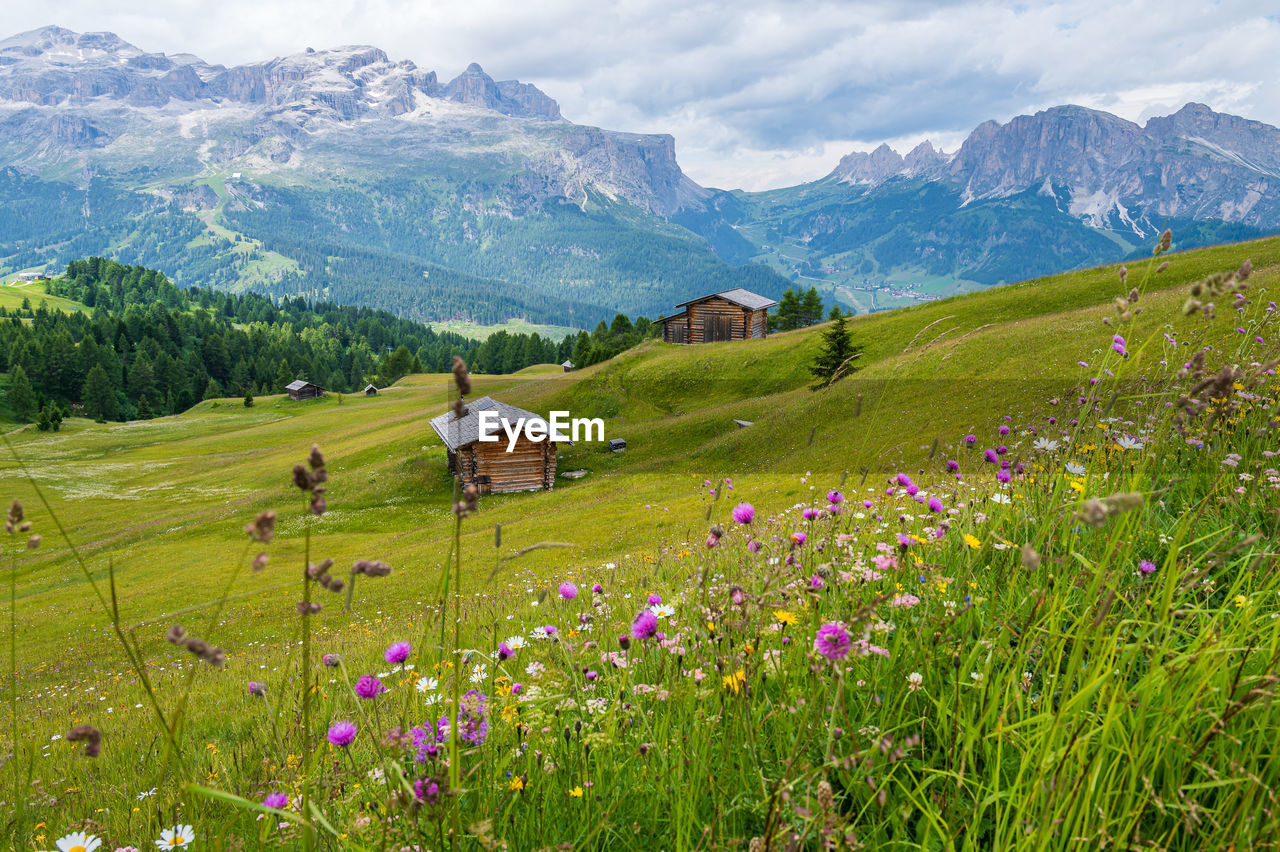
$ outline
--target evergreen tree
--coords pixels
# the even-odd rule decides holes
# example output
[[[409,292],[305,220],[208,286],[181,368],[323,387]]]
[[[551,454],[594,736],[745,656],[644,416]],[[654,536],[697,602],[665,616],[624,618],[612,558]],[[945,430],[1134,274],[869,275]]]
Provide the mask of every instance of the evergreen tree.
[[[152,409],[147,397],[144,393],[139,399],[137,406],[137,418],[141,420],[150,420],[154,415]]]
[[[808,327],[821,321],[823,316],[823,302],[815,287],[810,287],[801,300],[800,313],[800,327]]]
[[[30,421],[36,410],[36,398],[25,369],[18,364],[12,368],[7,396],[10,405],[18,419],[24,421]]]
[[[413,356],[407,347],[402,344],[384,359],[380,372],[384,382],[389,385],[394,383],[411,372],[413,364]]]
[[[800,327],[801,302],[799,297],[789,286],[781,297],[776,312],[769,319],[775,331],[788,331]]]
[[[288,385],[294,381],[293,375],[290,369],[289,364],[287,359],[282,359],[277,372],[275,382],[276,392],[281,393],[286,392]]]
[[[253,407],[254,403],[254,398],[250,390],[246,390],[243,403],[244,407],[249,408]]]
[[[822,333],[821,348],[809,371],[820,380],[810,387],[814,390],[824,388],[853,372],[857,369],[852,362],[861,352],[861,347],[854,344],[845,318],[841,315],[833,323],[831,327]]]
[[[206,400],[219,398],[223,396],[222,390],[218,382],[215,378],[210,377],[203,393],[202,399]]]
[[[114,387],[105,369],[99,363],[89,371],[81,395],[86,415],[94,420],[107,420],[115,417],[118,410]]]
[[[48,408],[47,406],[39,411],[36,420],[37,429],[42,432],[49,431],[52,426]]]

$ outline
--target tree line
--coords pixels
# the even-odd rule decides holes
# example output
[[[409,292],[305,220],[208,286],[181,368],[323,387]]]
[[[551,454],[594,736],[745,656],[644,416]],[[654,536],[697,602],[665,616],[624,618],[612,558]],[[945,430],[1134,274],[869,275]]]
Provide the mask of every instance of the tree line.
[[[649,321],[634,323],[622,316],[588,334],[568,335],[558,343],[537,334],[496,333],[483,343],[375,309],[295,298],[278,300],[256,293],[234,294],[207,288],[181,289],[156,270],[93,257],[69,263],[65,275],[48,283],[48,293],[85,304],[87,311],[60,312],[25,300],[21,309],[0,309],[0,372],[8,372],[7,404],[17,419],[56,429],[63,418],[74,413],[100,420],[131,420],[181,412],[203,399],[280,393],[294,379],[304,379],[336,392],[354,392],[369,383],[385,387],[412,372],[447,372],[455,355],[462,355],[478,372],[509,373],[537,363],[555,363],[581,354],[584,364],[602,360],[641,340]]]

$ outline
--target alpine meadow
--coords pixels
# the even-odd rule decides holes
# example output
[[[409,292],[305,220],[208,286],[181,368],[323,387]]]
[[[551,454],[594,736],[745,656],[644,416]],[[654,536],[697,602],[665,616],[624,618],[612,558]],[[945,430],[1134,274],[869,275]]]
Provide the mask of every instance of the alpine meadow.
[[[1146,103],[1143,123],[1073,104],[976,124],[970,103],[950,114],[913,78],[925,119],[898,93],[903,133],[872,123],[877,98],[865,95],[865,132],[895,142],[945,130],[959,147],[853,150],[829,174],[792,186],[712,190],[682,172],[671,136],[575,124],[533,83],[493,79],[476,63],[449,81],[372,46],[345,46],[226,67],[186,53],[148,53],[112,34],[43,27],[0,41],[0,496],[6,508],[0,696],[0,846],[63,852],[189,850],[1219,850],[1280,849],[1280,129],[1193,103],[1170,113]],[[654,63],[645,75],[696,139],[721,137],[699,123],[737,114]],[[439,32],[498,53],[495,30],[442,16]],[[732,91],[768,122],[772,95],[734,67]],[[812,99],[784,113],[817,130],[825,53],[812,62]],[[631,97],[637,127],[651,98],[614,82],[573,109]],[[586,29],[577,32],[595,86],[614,79]],[[173,27],[222,17],[174,10],[159,21]],[[697,42],[677,14],[659,42]],[[528,54],[554,80],[577,67]],[[792,156],[813,146],[793,127]]]

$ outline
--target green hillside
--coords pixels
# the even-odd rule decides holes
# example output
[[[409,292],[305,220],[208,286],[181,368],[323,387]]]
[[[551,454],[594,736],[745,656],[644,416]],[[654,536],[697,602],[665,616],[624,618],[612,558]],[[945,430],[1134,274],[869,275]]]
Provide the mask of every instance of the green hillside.
[[[1074,630],[1072,617],[1090,622],[1117,551],[1100,532],[1093,540],[1068,530],[1070,523],[1040,529],[1034,517],[1062,517],[1081,498],[1127,489],[1155,491],[1173,475],[1174,456],[1131,456],[1113,446],[1121,435],[1149,435],[1164,405],[1142,407],[1162,376],[1169,376],[1207,346],[1213,362],[1248,365],[1274,356],[1280,330],[1271,301],[1280,283],[1280,237],[1162,257],[1170,267],[1159,274],[1135,263],[1126,285],[1114,266],[1046,278],[886,314],[857,317],[850,325],[864,352],[856,374],[818,393],[807,370],[823,327],[774,335],[765,340],[680,348],[649,341],[611,360],[570,374],[534,366],[516,375],[475,377],[473,392],[542,412],[605,417],[608,435],[628,442],[623,454],[593,443],[561,448],[559,470],[589,471],[579,480],[558,479],[554,491],[484,498],[461,528],[463,643],[486,654],[507,632],[523,632],[540,619],[563,624],[576,609],[554,598],[564,577],[601,582],[614,608],[599,611],[602,651],[647,593],[659,590],[672,601],[707,612],[683,618],[690,638],[705,621],[736,618],[689,583],[700,573],[740,570],[739,556],[702,557],[709,519],[729,525],[728,507],[748,499],[776,539],[761,533],[780,559],[817,563],[839,552],[833,536],[826,555],[786,546],[797,504],[819,504],[828,489],[842,488],[852,501],[884,492],[884,475],[918,469],[922,487],[944,493],[950,478],[943,460],[959,460],[967,486],[990,491],[993,473],[984,472],[979,453],[1007,440],[1027,467],[1024,502],[1007,508],[956,492],[956,531],[885,593],[840,591],[840,598],[812,598],[768,575],[748,590],[771,624],[774,608],[800,613],[797,654],[810,647],[823,606],[849,620],[857,605],[909,589],[928,599],[936,620],[872,638],[923,672],[932,689],[949,669],[953,648],[965,673],[986,666],[982,642],[1009,645],[1002,626],[1048,617],[1038,655],[1087,653],[1057,631]],[[325,609],[312,618],[316,653],[339,651],[355,672],[388,669],[377,655],[390,639],[412,638],[420,671],[385,677],[410,724],[416,715],[412,682],[424,670],[445,678],[433,607],[449,559],[454,515],[443,447],[426,424],[449,405],[449,375],[410,375],[377,396],[299,402],[260,396],[252,409],[235,399],[207,400],[179,416],[100,425],[70,418],[55,435],[30,427],[9,432],[0,476],[45,538],[39,551],[14,544],[19,711],[45,787],[57,786],[39,811],[50,832],[107,806],[112,813],[93,817],[113,839],[186,818],[206,835],[260,830],[224,802],[203,798],[183,784],[219,788],[257,802],[298,750],[296,710],[277,703],[291,688],[298,620],[297,568],[307,553],[345,567],[358,559],[382,559],[396,568],[385,581],[360,578],[354,613],[344,612],[340,598],[317,590]],[[630,824],[650,826],[666,848],[697,845],[689,835],[721,818],[717,844],[759,834],[772,810],[762,786],[787,775],[766,744],[753,746],[763,775],[723,775],[745,785],[742,801],[715,818],[704,799],[690,798],[688,812],[646,811],[655,800],[641,793],[631,805],[613,799],[616,790],[666,782],[681,762],[634,764],[634,756],[606,765],[555,751],[555,763],[571,769],[542,807],[550,821],[537,830],[492,828],[518,848],[547,837],[589,847],[634,848]],[[1183,541],[1193,567],[1221,537],[1274,521],[1266,513],[1277,500],[1258,475],[1252,508],[1223,499],[1217,478],[1188,470],[1178,480],[1201,513],[1152,507],[1144,528],[1119,520],[1126,553]],[[1055,748],[1063,760],[1074,748],[1052,716],[968,703],[963,724],[947,696],[877,726],[902,739],[929,722],[929,748],[954,725],[972,725],[970,783],[1000,764],[985,748],[1008,712],[1022,727],[1006,758],[1033,763]],[[154,766],[153,716],[80,568],[60,539],[36,485],[100,585],[111,567],[121,619],[171,713],[196,673],[186,733],[187,757],[170,765],[169,774],[132,776],[137,766]],[[939,847],[971,830],[978,846],[1016,834],[1006,817],[960,829],[979,807],[967,795],[925,808],[921,792],[935,782],[915,779],[894,788],[894,809],[858,833]],[[1080,586],[1068,583],[1050,609],[1024,611],[1021,592],[998,605],[1003,583],[992,571],[1018,564],[1016,544],[1034,540],[1046,562],[1036,571],[1064,572],[1074,564]],[[789,716],[778,709],[811,694],[823,720],[823,693],[797,673],[795,681],[756,681],[761,735],[799,742],[796,730],[777,728]],[[1189,283],[1253,261],[1247,300],[1221,303],[1216,317],[1182,316]],[[1091,646],[1090,657],[1146,678],[1147,657],[1134,657],[1143,642],[1183,652],[1187,635],[1132,621],[1136,645]],[[289,472],[315,442],[328,458],[328,512],[310,522]],[[524,811],[503,773],[524,771],[495,757],[468,785],[484,798],[468,800],[484,818]],[[170,623],[182,622],[229,653],[226,671],[205,673],[162,638]],[[1034,435],[1073,437],[1091,474],[1076,485],[1029,450]],[[265,571],[235,571],[260,548],[246,546],[242,526],[261,510],[281,513]],[[712,707],[739,693],[720,679],[740,665],[755,678],[754,661],[739,662],[741,642],[705,659]],[[88,720],[110,732],[110,746],[92,766],[60,737],[72,723]],[[1124,618],[1141,616],[1140,596],[1162,600],[1165,613],[1187,590],[1178,590],[1173,569],[1182,564],[1174,543],[1160,591],[1122,591]],[[859,573],[877,551],[865,536],[932,530],[914,523],[860,532],[862,522],[844,529]],[[680,726],[712,723],[655,711],[643,739],[676,751]],[[1123,327],[1130,357],[1112,351],[1114,300],[1138,285],[1140,313]],[[939,644],[953,625],[955,601],[970,595],[993,601],[981,624],[965,622],[962,637]],[[1275,605],[1261,579],[1234,572],[1221,586],[1256,601],[1259,625]],[[351,703],[321,669],[314,719],[354,713]],[[591,686],[581,680],[584,665],[610,673],[600,650],[569,662],[549,655],[547,666],[563,666],[568,694]],[[600,798],[590,817],[576,818],[561,806],[585,778]],[[687,767],[718,773],[735,762],[699,746],[684,756]],[[1087,814],[1058,796],[1038,804],[1044,822]],[[910,668],[873,687],[893,703],[910,701],[904,679]],[[530,704],[532,718],[556,738],[570,717]],[[1096,720],[1073,696],[1059,711],[1110,733],[1119,723]],[[598,750],[634,755],[636,743],[602,727]],[[267,706],[245,697],[245,682],[261,678],[272,697]],[[1266,837],[1234,819],[1217,839]],[[1217,770],[1238,757],[1215,746],[1199,754]],[[1030,808],[1032,786],[1020,775],[1006,792]],[[919,778],[939,771],[952,785],[958,771],[922,758]],[[1012,702],[1023,659],[1009,661],[1009,679],[999,687]],[[774,647],[778,625],[749,634],[750,644]],[[1240,446],[1251,465],[1262,440],[1256,428]],[[1120,796],[1142,787],[1139,778],[1109,778]],[[1250,757],[1251,773],[1275,772],[1274,758]],[[932,593],[974,570],[971,588]],[[155,785],[161,792],[128,817],[138,794]],[[641,677],[657,682],[667,669],[648,659]],[[1275,722],[1275,712],[1256,705],[1258,731]],[[1255,544],[1230,552],[1230,564],[1253,559]],[[1186,703],[1187,695],[1166,684],[1168,705]],[[1149,835],[1167,840],[1171,835],[1162,816]],[[916,642],[917,631],[940,630],[932,645]],[[1254,673],[1252,651],[1230,658]],[[324,805],[332,818],[354,792]],[[381,848],[375,834],[352,834],[369,848]],[[339,754],[318,776],[344,772]],[[746,719],[723,703],[716,719]],[[1211,679],[1221,667],[1188,662]],[[1259,655],[1278,645],[1273,625]],[[275,842],[289,849],[298,834],[282,833]],[[1097,378],[1095,403],[1078,404]],[[971,451],[961,439],[968,433],[984,436]],[[722,732],[734,738],[747,736],[734,722]],[[1074,436],[1074,418],[1096,431]],[[993,430],[1011,422],[1015,430],[1006,440]],[[29,819],[18,839],[35,844]],[[209,603],[227,596],[208,625]],[[1115,705],[1126,706],[1122,684],[1114,689]]]

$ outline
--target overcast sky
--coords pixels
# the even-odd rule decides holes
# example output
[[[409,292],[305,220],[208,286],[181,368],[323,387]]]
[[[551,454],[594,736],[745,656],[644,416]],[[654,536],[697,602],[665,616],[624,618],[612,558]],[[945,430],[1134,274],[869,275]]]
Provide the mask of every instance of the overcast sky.
[[[317,48],[367,42],[449,79],[476,60],[495,78],[531,82],[558,100],[567,119],[610,129],[673,134],[683,170],[702,185],[762,189],[815,179],[830,171],[843,154],[887,141],[902,152],[926,137],[950,152],[976,124],[1070,102],[1105,109],[1136,121],[1173,111],[1189,100],[1280,126],[1280,4],[1251,0],[1083,0],[1055,3],[1001,3],[906,0],[879,3],[772,0],[317,0],[287,3],[266,0],[110,0],[5,0],[0,13],[0,38],[52,23],[78,31],[109,30],[147,51],[195,53],[211,63],[236,64]]]

